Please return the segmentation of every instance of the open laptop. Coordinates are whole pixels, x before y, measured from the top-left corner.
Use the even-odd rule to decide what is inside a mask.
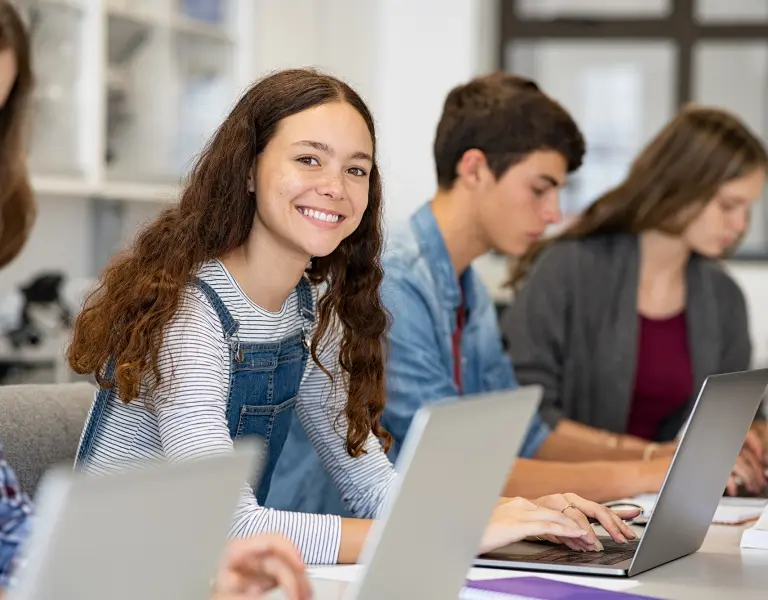
[[[72,472],[71,467],[54,468],[45,476],[38,491],[38,510],[31,538],[24,552],[25,558],[18,574],[18,585],[11,590],[10,600],[126,600],[172,598],[191,600],[209,600],[211,580],[216,573],[241,489],[257,470],[261,445],[256,439],[239,442],[235,452],[188,462],[156,464],[112,475],[95,476]]]
[[[458,401],[443,402],[423,407],[416,413],[398,457],[399,479],[387,502],[380,519],[373,524],[360,558],[363,568],[362,577],[346,588],[345,600],[391,600],[395,598],[458,598],[488,522],[542,395],[541,386],[529,386],[510,392],[464,397]]]
[[[600,537],[606,551],[593,553],[574,552],[565,547],[538,543],[520,542],[481,556],[475,562],[474,566],[618,576],[632,576],[695,552],[700,548],[708,531],[729,476],[768,384],[768,368],[709,377],[704,382],[659,494],[656,504],[641,539],[626,545],[617,544],[607,537]]]

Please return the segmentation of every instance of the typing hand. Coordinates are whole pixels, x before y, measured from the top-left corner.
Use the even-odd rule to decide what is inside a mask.
[[[765,451],[762,441],[754,430],[750,430],[748,434],[727,485],[727,493],[732,496],[738,495],[741,488],[752,494],[758,494],[767,486],[765,471],[766,467],[763,458]]]
[[[308,600],[311,596],[310,586],[300,554],[289,541],[279,535],[261,535],[250,538],[235,540],[230,542],[216,578],[214,600],[250,600],[263,598],[265,593],[279,586],[288,600]]]
[[[749,451],[759,460],[764,463],[766,462],[765,457],[766,450],[765,443],[756,429],[750,429],[745,439],[743,448]]]
[[[561,542],[576,550],[599,551],[603,550],[602,545],[590,525],[590,520],[599,523],[616,543],[625,543],[638,537],[622,519],[631,519],[636,517],[640,514],[640,510],[635,509],[619,511],[613,511],[602,505],[586,500],[575,494],[567,493],[550,495],[534,500],[535,505],[557,510],[572,519],[580,528],[589,531],[588,535],[575,540],[559,539],[561,540],[547,539],[554,542]]]
[[[484,534],[480,546],[479,553],[485,553],[527,538],[552,539],[562,540],[571,547],[576,548],[571,542],[588,536],[592,529],[579,526],[573,519],[559,511],[539,506],[531,501],[521,498],[501,498],[498,503]]]

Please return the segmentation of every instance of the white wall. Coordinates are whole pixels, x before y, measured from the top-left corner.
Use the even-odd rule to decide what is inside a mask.
[[[488,16],[495,3],[472,0],[397,0],[382,0],[379,4],[379,15],[375,40],[377,48],[375,96],[372,103],[379,123],[380,154],[387,201],[387,215],[390,222],[405,218],[434,194],[436,183],[431,147],[444,99],[449,90],[487,68],[488,56],[486,49],[494,50],[488,26]]]
[[[43,268],[47,270],[58,270],[67,273],[72,277],[85,277],[90,264],[91,250],[91,228],[88,201],[83,199],[58,197],[54,198],[38,199],[38,211],[37,220],[28,242],[18,257],[9,265],[0,271],[0,294],[4,295],[22,283],[26,282]]]

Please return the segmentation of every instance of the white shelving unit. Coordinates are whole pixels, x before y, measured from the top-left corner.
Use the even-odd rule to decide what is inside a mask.
[[[17,5],[26,13],[31,30],[37,83],[35,92],[30,160],[34,188],[40,196],[93,197],[114,200],[160,202],[176,197],[178,184],[192,160],[254,74],[254,48],[247,30],[255,17],[254,0],[17,0]]]
[[[23,253],[0,274],[0,306],[19,305],[19,288],[44,273],[62,273],[69,284],[78,290],[88,283],[111,254],[133,236],[138,225],[178,198],[179,185],[197,153],[256,74],[255,47],[256,0],[14,0],[29,25],[36,82],[29,145],[29,166],[38,204],[38,220]],[[67,332],[38,346],[15,348],[0,336],[0,363],[48,369],[48,378],[60,382],[70,377],[62,352]],[[16,315],[15,308],[1,315],[5,319]]]

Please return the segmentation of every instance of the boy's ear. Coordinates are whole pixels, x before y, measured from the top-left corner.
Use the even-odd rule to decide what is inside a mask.
[[[463,154],[456,167],[457,177],[462,180],[465,186],[472,188],[479,186],[484,180],[490,172],[486,156],[481,150],[475,149],[469,149]]]

